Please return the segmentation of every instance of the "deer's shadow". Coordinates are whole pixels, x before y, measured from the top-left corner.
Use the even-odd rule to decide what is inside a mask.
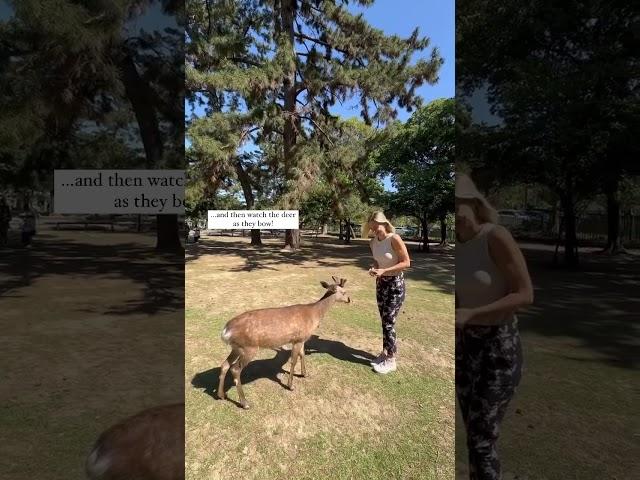
[[[259,379],[268,379],[286,389],[286,384],[281,381],[278,375],[282,373],[289,374],[289,369],[282,368],[290,361],[291,351],[281,348],[276,350],[273,358],[253,360],[243,370],[241,374],[241,381],[243,385],[249,384]],[[305,354],[308,362],[312,361],[310,357],[316,354],[327,354],[339,360],[369,366],[369,362],[375,357],[371,353],[350,347],[339,341],[323,339],[314,334],[305,344]],[[194,388],[203,389],[204,392],[215,399],[221,368],[217,367],[196,374],[190,382]],[[233,377],[229,371],[225,379],[224,389],[225,394],[234,384]],[[298,371],[300,367],[299,363],[295,366]],[[300,373],[294,376],[301,377]],[[238,405],[236,401],[230,400]]]
[[[323,354],[328,354],[334,358],[342,361],[370,366],[370,361],[375,357],[371,353],[361,350],[353,348],[339,341],[324,339],[319,338],[317,335],[312,335],[305,344],[305,355]]]

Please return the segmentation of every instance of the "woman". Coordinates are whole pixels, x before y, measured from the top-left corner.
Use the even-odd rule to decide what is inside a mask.
[[[374,258],[374,262],[368,273],[376,279],[376,292],[377,302],[382,323],[383,337],[383,351],[370,363],[377,373],[384,374],[397,370],[396,359],[397,350],[395,325],[398,314],[405,298],[405,285],[403,271],[410,266],[410,261],[406,246],[391,224],[382,212],[376,212],[369,217],[368,225],[369,229],[374,235],[370,243],[371,250]]]
[[[522,361],[521,346],[515,313],[519,308],[533,303],[533,288],[524,258],[517,244],[506,229],[497,225],[497,214],[466,175],[458,175],[456,179],[456,360],[456,394],[465,425],[469,455],[470,479],[500,479],[501,473],[496,447],[501,420],[520,380]]]

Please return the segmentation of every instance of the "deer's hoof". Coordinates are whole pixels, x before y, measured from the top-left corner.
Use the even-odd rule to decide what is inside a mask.
[[[250,405],[245,401],[240,403],[241,407],[246,410],[250,408]]]
[[[225,392],[221,393],[217,392],[216,394],[216,398],[220,400],[225,400],[226,397],[224,393]]]

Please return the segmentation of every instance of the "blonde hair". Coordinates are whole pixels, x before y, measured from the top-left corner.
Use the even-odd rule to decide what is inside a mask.
[[[470,177],[466,174],[461,173],[456,175],[456,199],[469,199],[474,200],[475,211],[478,219],[481,223],[488,223],[497,224],[499,216],[496,210],[480,192]]]
[[[374,211],[369,217],[367,222],[368,228],[368,233],[372,233],[373,229],[371,227],[372,222],[385,223],[385,229],[387,233],[395,233],[395,227],[391,224],[382,211]]]

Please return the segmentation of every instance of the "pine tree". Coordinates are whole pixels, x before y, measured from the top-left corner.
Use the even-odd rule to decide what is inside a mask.
[[[94,123],[98,130],[106,130],[116,111],[122,115],[115,123],[125,123],[130,135],[128,143],[142,144],[144,160],[133,154],[127,168],[181,168],[183,159],[182,139],[184,128],[182,92],[184,78],[182,69],[183,63],[182,34],[177,30],[142,34],[134,37],[123,34],[123,26],[154,3],[161,3],[166,12],[177,15],[180,2],[169,0],[100,0],[89,2],[20,0],[11,2],[16,15],[0,29],[0,62],[3,66],[0,85],[6,94],[0,97],[0,105],[3,115],[1,127],[6,136],[1,137],[0,157],[18,174],[20,169],[38,170],[50,183],[52,170],[56,168],[79,168],[83,159],[72,155],[73,147],[87,140],[82,123]],[[158,215],[157,248],[161,250],[180,250],[177,215]],[[13,144],[19,144],[20,161],[16,161],[16,151],[11,149]],[[104,165],[93,164],[94,169],[111,166],[106,158]]]
[[[188,0],[187,55],[186,76],[192,100],[203,99],[212,113],[240,116],[249,140],[264,148],[268,145],[279,145],[281,149],[270,156],[273,170],[282,179],[278,204],[283,208],[296,208],[312,185],[319,169],[314,165],[322,155],[321,150],[332,148],[326,132],[337,119],[330,112],[335,103],[357,100],[361,108],[360,115],[367,124],[385,124],[396,117],[397,107],[412,110],[421,105],[421,99],[414,91],[424,83],[435,83],[442,60],[435,47],[428,58],[411,63],[412,54],[428,49],[429,39],[420,36],[417,28],[407,39],[385,34],[367,23],[362,15],[350,12],[347,0],[278,0],[274,1],[256,0]],[[284,245],[296,249],[299,243],[299,231],[287,231]],[[361,7],[371,6],[372,0],[350,2]]]

